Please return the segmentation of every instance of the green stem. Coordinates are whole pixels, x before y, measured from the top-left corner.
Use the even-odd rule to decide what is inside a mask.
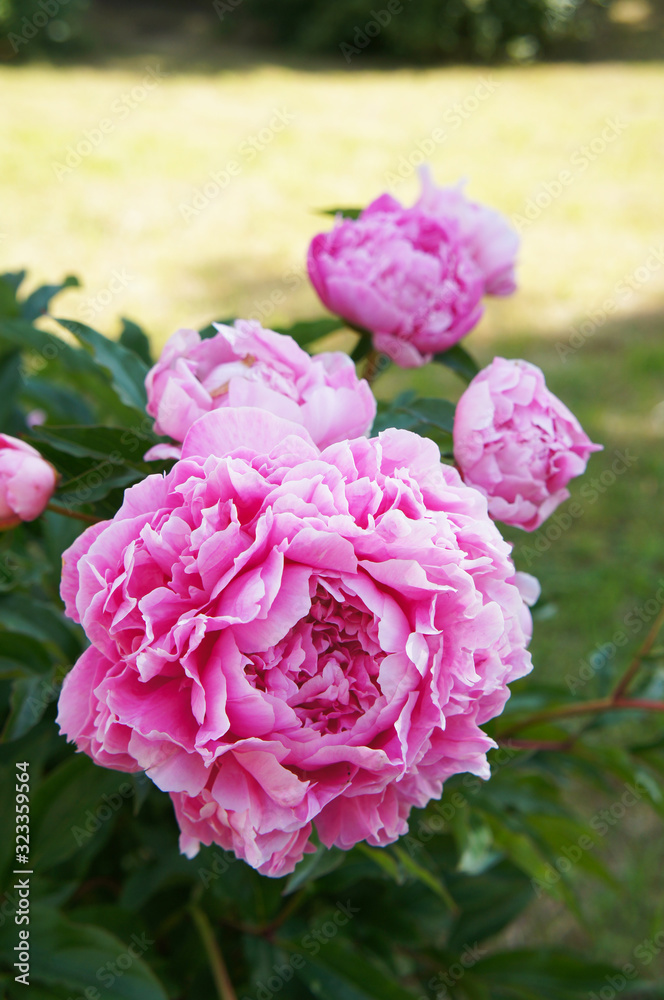
[[[656,701],[645,699],[634,699],[609,697],[601,699],[590,700],[570,705],[556,706],[534,714],[519,722],[499,734],[499,739],[504,741],[509,739],[513,734],[538,723],[557,719],[624,709],[664,712],[664,701]]]
[[[81,512],[73,511],[59,504],[49,503],[46,509],[63,516],[82,521],[91,524],[99,523],[105,519],[87,514]]]
[[[613,694],[613,699],[619,699],[625,694],[628,688],[641,666],[643,660],[650,652],[664,623],[664,606],[660,610],[646,638],[634,657],[627,670],[615,688]]]
[[[214,980],[219,1000],[237,1000],[237,996],[232,983],[220,948],[212,927],[205,913],[195,905],[190,905],[190,911],[207,955]]]
[[[637,651],[626,671],[611,694],[607,697],[564,706],[557,706],[538,712],[515,724],[498,735],[501,740],[509,740],[514,745],[524,749],[570,749],[582,733],[571,735],[568,739],[560,742],[556,748],[556,741],[511,741],[510,737],[515,733],[541,722],[580,715],[598,713],[618,709],[636,709],[648,711],[664,711],[664,702],[624,697],[627,690],[642,665],[643,660],[649,655],[664,623],[664,607],[662,607],[644,641]]]

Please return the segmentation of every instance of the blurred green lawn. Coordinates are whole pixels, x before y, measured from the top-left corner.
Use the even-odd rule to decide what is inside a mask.
[[[143,323],[159,346],[179,325],[202,326],[214,317],[252,314],[272,325],[322,312],[302,273],[308,240],[330,221],[315,214],[317,207],[362,205],[385,189],[387,177],[439,128],[446,133],[430,157],[436,178],[446,184],[466,175],[471,195],[514,215],[549,187],[567,170],[561,192],[523,230],[519,293],[510,300],[489,302],[486,317],[466,343],[483,363],[495,353],[526,358],[544,367],[549,384],[577,414],[592,437],[606,448],[591,460],[589,478],[572,489],[584,512],[555,539],[547,528],[534,535],[512,532],[517,564],[541,578],[544,609],[533,642],[535,669],[558,684],[621,628],[630,611],[653,597],[664,574],[664,534],[661,529],[664,427],[664,207],[660,167],[664,153],[664,77],[660,64],[553,65],[503,69],[377,70],[361,63],[356,70],[310,70],[268,65],[169,73],[151,91],[134,91],[161,57],[148,53],[110,67],[52,67],[36,64],[0,72],[0,271],[28,266],[32,283],[77,273],[84,285],[59,299],[59,314],[86,320],[109,334],[117,333],[120,313]],[[625,884],[623,906],[608,919],[605,908],[616,904],[594,887],[587,903],[593,953],[621,962],[653,928],[662,832],[637,813],[607,840],[607,856]],[[543,903],[514,939],[537,930],[538,940],[564,940],[579,933],[556,908]],[[181,210],[216,172],[225,170],[231,160],[239,164],[239,174],[197,214]],[[377,383],[385,395],[412,378],[425,390],[460,389],[450,378],[426,371],[415,375],[392,372]],[[54,167],[106,119],[112,126],[79,165],[58,180]],[[588,338],[573,354],[559,350],[587,317],[602,308],[611,314],[585,328]],[[265,130],[277,110],[293,121],[267,140]],[[603,692],[602,670],[577,692],[582,698]],[[418,189],[413,176],[392,190],[409,201]],[[617,451],[628,455],[629,469],[611,477]],[[251,135],[263,148],[247,153]],[[631,648],[616,653],[627,663]]]

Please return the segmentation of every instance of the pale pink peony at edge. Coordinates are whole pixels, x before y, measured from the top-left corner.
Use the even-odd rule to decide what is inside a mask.
[[[165,476],[153,475],[128,489],[116,517],[87,529],[65,553],[61,592],[69,615],[82,624],[92,644],[64,680],[57,721],[68,738],[101,765],[125,771],[143,770],[172,797],[181,831],[181,850],[193,857],[202,844],[218,843],[270,877],[287,874],[310,847],[313,823],[323,844],[347,849],[362,839],[382,847],[406,832],[410,810],[440,796],[444,780],[461,771],[489,777],[486,753],[493,744],[480,727],[503,710],[510,682],[530,671],[531,617],[522,597],[535,597],[532,579],[515,574],[509,548],[488,516],[485,498],[465,485],[454,468],[442,464],[435,444],[403,429],[337,443],[320,452],[304,427],[252,407],[219,409],[196,420],[184,440],[183,456]]]
[[[491,517],[531,532],[536,530],[569,495],[567,483],[584,472],[591,452],[603,449],[601,445],[592,443],[573,414],[546,386],[543,371],[528,362],[497,357],[473,379],[457,404],[454,426],[454,456],[465,482],[481,492],[487,499]]]
[[[31,521],[37,518],[45,509],[57,485],[57,472],[51,464],[41,457],[38,451],[28,444],[9,435],[0,434],[0,531],[14,527],[23,521]]]
[[[339,352],[327,352],[311,357],[290,337],[265,329],[256,321],[237,320],[233,327],[215,323],[217,334],[205,340],[194,330],[179,330],[166,344],[159,360],[146,376],[147,412],[155,418],[155,432],[181,443],[193,422],[205,413],[224,407],[255,406],[304,426],[318,445],[324,447],[336,441],[363,435],[371,429],[376,411],[376,403],[368,383],[358,379],[354,364],[347,355]],[[181,447],[161,444],[152,448],[145,458],[178,458]]]

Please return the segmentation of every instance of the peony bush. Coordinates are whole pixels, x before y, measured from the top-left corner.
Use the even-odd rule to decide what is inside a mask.
[[[582,830],[561,797],[568,772],[593,775],[592,751],[566,721],[587,709],[552,702],[528,650],[540,588],[537,579],[517,568],[503,525],[532,533],[569,497],[568,486],[599,448],[530,362],[496,357],[480,370],[461,342],[478,323],[488,296],[513,294],[518,238],[501,214],[467,199],[462,186],[438,188],[425,171],[419,200],[409,209],[384,194],[363,210],[337,211],[331,229],[313,236],[307,259],[312,285],[333,315],[274,332],[243,318],[175,332],[156,361],[144,331],[127,320],[116,342],[75,321],[59,320],[69,337],[54,335],[40,320],[63,283],[20,296],[23,274],[0,278],[11,306],[0,324],[8,396],[0,445],[0,672],[5,686],[3,746],[28,774],[35,800],[30,862],[37,875],[34,976],[43,996],[91,995],[104,955],[118,954],[118,929],[150,928],[159,951],[135,957],[118,996],[247,998],[308,997],[429,998],[449,989],[442,970],[475,948],[454,996],[499,999],[529,995],[574,998],[602,988],[614,970],[577,955],[486,945],[544,891],[565,899],[550,816]],[[387,371],[427,366],[459,376],[457,400],[373,391]],[[587,712],[650,709],[630,694],[645,646],[610,695]],[[652,798],[643,763],[622,755],[619,768]],[[331,933],[313,934],[329,906],[336,907]],[[13,955],[3,916],[0,958]],[[326,348],[355,340],[351,354]],[[20,996],[10,976],[7,996]]]

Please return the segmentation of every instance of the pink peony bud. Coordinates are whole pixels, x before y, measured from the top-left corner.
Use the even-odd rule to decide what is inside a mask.
[[[55,489],[57,482],[57,473],[53,466],[41,457],[39,453],[27,443],[8,435],[0,434],[0,530],[5,530],[16,526],[22,521],[31,521],[38,517],[46,507]]]
[[[520,237],[503,215],[495,209],[470,201],[463,191],[465,180],[452,187],[436,187],[428,167],[421,167],[420,174],[422,185],[422,193],[415,206],[422,211],[429,214],[442,224],[456,223],[458,239],[468,250],[483,275],[485,283],[485,294],[504,296],[512,293],[516,290],[515,267]]]
[[[311,243],[308,256],[309,275],[318,294],[328,309],[353,325],[373,333],[374,346],[402,367],[417,367],[429,361],[434,353],[450,348],[476,325],[482,314],[481,298],[484,291],[484,277],[470,251],[459,237],[457,222],[437,219],[417,206],[407,209],[389,195],[383,195],[367,207],[357,220],[340,218],[331,232],[318,234]]]
[[[454,455],[465,483],[479,490],[487,499],[490,513],[497,520],[531,531],[537,529],[570,494],[566,487],[568,482],[585,471],[589,455],[603,447],[591,442],[574,416],[560,400],[547,389],[542,371],[528,362],[497,357],[473,379],[457,405],[454,427]]]

